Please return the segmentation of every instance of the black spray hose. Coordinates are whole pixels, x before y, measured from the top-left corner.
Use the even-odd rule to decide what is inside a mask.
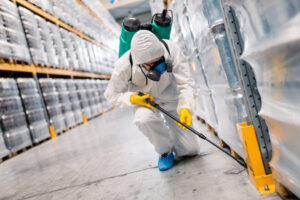
[[[240,164],[242,166],[245,168],[247,168],[247,167],[244,161],[238,159],[231,155],[230,153],[226,151],[221,147],[216,144],[210,140],[204,135],[201,133],[197,131],[193,128],[183,123],[181,123],[179,119],[171,114],[167,111],[161,107],[160,106],[159,104],[155,103],[155,102],[150,100],[150,98],[149,98],[145,100],[145,101],[165,114],[183,126],[195,134],[202,139],[205,140],[223,152]],[[143,96],[144,94],[145,93],[139,92],[138,96]]]

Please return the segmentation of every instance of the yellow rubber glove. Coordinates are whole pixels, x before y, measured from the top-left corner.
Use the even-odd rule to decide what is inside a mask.
[[[182,108],[180,111],[179,115],[180,121],[180,122],[185,124],[189,126],[192,124],[192,116],[190,114],[189,110],[185,108]],[[182,129],[186,129],[186,127],[185,127],[180,124],[176,122]]]
[[[155,99],[148,94],[146,93],[145,92],[143,96],[140,96],[136,94],[130,96],[130,101],[132,104],[136,104],[144,106],[150,108],[156,108],[154,107],[145,101],[146,99],[150,98],[151,101],[155,101],[153,100]]]

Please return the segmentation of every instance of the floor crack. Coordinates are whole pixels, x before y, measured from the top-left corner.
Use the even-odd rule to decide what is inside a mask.
[[[120,177],[123,177],[128,175],[145,171],[152,169],[154,169],[158,167],[156,166],[152,167],[151,167],[138,170],[121,174],[108,177],[103,178],[96,180],[87,182],[74,185],[72,185],[60,188],[42,193],[29,196],[26,196],[20,199],[28,199],[36,197],[46,195],[44,194],[49,194],[60,191],[66,190],[72,188],[74,188],[82,186],[87,186],[98,183],[102,182],[106,180],[112,179]]]

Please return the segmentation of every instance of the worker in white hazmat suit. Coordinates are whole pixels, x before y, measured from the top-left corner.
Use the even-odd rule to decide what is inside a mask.
[[[163,116],[167,122],[167,126],[159,111],[146,102],[145,99],[149,98],[156,101],[162,107],[174,115],[179,114],[180,121],[188,125],[192,124],[192,116],[194,108],[194,98],[195,84],[188,65],[183,54],[177,45],[168,40],[161,40],[151,32],[146,30],[141,30],[134,35],[131,42],[131,50],[127,52],[115,63],[113,72],[104,95],[110,103],[120,106],[126,106],[135,105],[135,114],[133,122],[139,129],[150,141],[159,155],[158,166],[159,170],[166,170],[170,168],[174,165],[174,154],[178,157],[190,155],[197,155],[199,151],[199,141],[197,136],[190,132],[167,116]],[[144,96],[139,96],[137,92],[143,92]]]

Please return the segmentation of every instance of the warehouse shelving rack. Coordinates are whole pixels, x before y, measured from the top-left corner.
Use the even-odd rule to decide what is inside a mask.
[[[9,59],[2,59],[0,62],[0,71],[21,72],[36,74],[44,74],[51,75],[64,76],[74,78],[72,77],[92,78],[109,79],[111,75],[107,74],[99,73],[86,72],[69,69],[61,69],[49,67],[44,67],[37,64],[30,64]],[[28,9],[49,21],[69,31],[74,33],[80,37],[92,43],[100,46],[104,44],[95,40],[89,36],[58,18],[46,12],[40,8],[25,0],[10,0]],[[93,17],[97,17],[98,21],[104,25],[102,20],[98,18],[93,12],[89,10],[89,11]],[[89,8],[82,2],[78,0],[78,4],[79,3],[87,9]]]
[[[69,31],[74,33],[80,37],[92,43],[100,46],[104,46],[110,48],[100,41],[97,41],[95,40],[91,37],[74,27],[68,24],[57,17],[54,16],[43,10],[42,9],[26,0],[10,0],[28,9],[36,14],[57,25]],[[95,19],[99,21],[100,25],[101,24],[112,33],[113,33],[96,14],[89,9],[81,0],[77,0],[77,2],[87,10]]]
[[[76,79],[74,78],[85,79],[110,79],[111,75],[109,74],[89,72],[82,71],[71,69],[55,68],[50,66],[46,66],[39,64],[33,64],[22,61],[15,60],[6,58],[0,58],[0,70],[1,76],[6,77],[31,77],[36,81],[38,89],[39,95],[43,97],[41,90],[38,79],[40,77],[54,77]],[[18,5],[26,8],[38,15],[62,28],[74,33],[85,40],[99,46],[103,46],[107,48],[111,48],[99,41],[97,41],[93,38],[72,26],[58,18],[48,13],[37,6],[25,0],[10,0]],[[56,133],[55,128],[50,122],[44,100],[43,99],[42,103],[45,113],[46,120],[48,124],[50,133],[50,138],[54,138],[61,133]],[[91,15],[95,18],[108,30],[113,33],[103,22],[103,21],[94,14],[81,0],[77,0],[78,3],[88,10]],[[29,149],[34,146],[31,145],[17,152],[13,152],[9,155],[4,158],[0,158],[0,162],[7,159],[12,157]],[[83,112],[83,122],[67,129],[62,132],[62,133],[82,124],[86,124],[88,120]],[[108,112],[115,108],[113,107],[105,112]],[[100,115],[101,115],[105,114],[104,109]],[[90,120],[98,116],[98,115],[91,118]],[[47,140],[41,141],[43,142]]]

